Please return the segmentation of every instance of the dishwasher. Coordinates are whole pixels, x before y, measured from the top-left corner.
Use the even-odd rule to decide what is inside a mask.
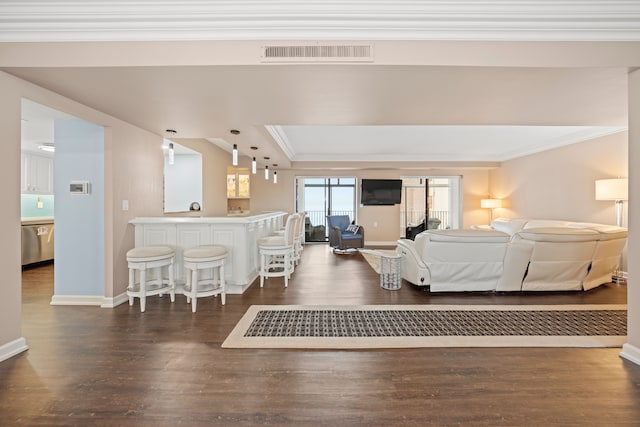
[[[54,223],[43,223],[41,224],[36,224],[22,225],[22,266],[54,259]]]

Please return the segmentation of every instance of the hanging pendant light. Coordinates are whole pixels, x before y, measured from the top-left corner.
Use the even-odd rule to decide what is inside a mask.
[[[233,144],[232,157],[232,165],[234,166],[238,166],[238,151],[237,144]],[[230,132],[232,135],[236,136],[240,134],[240,131],[236,129],[231,129]]]
[[[265,166],[265,169],[264,174],[265,180],[269,180],[269,171],[268,166],[269,165]]]
[[[277,184],[278,181],[277,176],[277,171],[274,171],[273,174],[273,180],[274,184]]]
[[[173,142],[169,141],[168,150],[168,163],[169,165],[173,165],[175,161],[175,155],[174,146]],[[174,137],[177,133],[177,131],[173,129],[166,129],[165,132],[172,137]]]
[[[251,167],[252,173],[253,174],[255,175],[257,172],[257,166],[256,157],[253,157],[252,159],[252,163]]]
[[[169,144],[168,157],[168,161],[169,165],[173,165],[175,160],[175,157],[174,144],[172,143]]]

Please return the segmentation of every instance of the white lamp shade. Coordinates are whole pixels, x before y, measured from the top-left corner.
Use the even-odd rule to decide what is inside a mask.
[[[596,200],[628,200],[628,178],[617,178],[615,179],[608,179],[596,180],[595,185]]]
[[[487,209],[501,208],[502,206],[502,200],[498,199],[481,199],[481,205],[480,203],[481,208],[489,208]]]
[[[232,164],[233,166],[237,166],[238,164],[238,153],[237,144],[233,144],[232,157]]]

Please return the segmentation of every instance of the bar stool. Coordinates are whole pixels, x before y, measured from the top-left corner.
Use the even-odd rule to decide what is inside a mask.
[[[260,287],[263,287],[265,278],[272,277],[284,277],[285,287],[288,287],[288,280],[294,269],[294,245],[296,226],[300,215],[292,214],[287,218],[284,235],[280,236],[276,235],[267,236],[259,239],[258,243],[260,259]]]
[[[304,223],[306,215],[305,211],[291,214],[291,215],[296,217],[296,226],[294,232],[294,246],[293,261],[297,266],[301,258],[301,253],[303,249],[304,239]],[[284,236],[285,232],[285,228],[275,231],[271,236]]]
[[[303,211],[298,213],[297,225],[296,230],[294,237],[294,260],[296,265],[298,265],[301,259],[301,254],[304,247],[304,237],[305,239],[304,230],[304,226],[305,222],[306,212]]]
[[[139,247],[129,250],[126,255],[129,269],[129,281],[127,291],[127,295],[129,298],[129,305],[133,306],[135,296],[140,299],[140,310],[144,313],[146,306],[146,296],[161,295],[168,292],[171,298],[171,302],[175,301],[174,265],[175,255],[174,249],[168,246],[149,246],[147,247]],[[155,279],[147,280],[147,270],[155,270]],[[166,279],[163,277],[162,270],[165,266],[168,270]],[[138,271],[139,281],[135,280],[136,270]]]
[[[197,298],[201,297],[212,296],[220,294],[222,305],[225,304],[226,287],[224,267],[227,256],[227,250],[224,246],[218,245],[209,245],[207,246],[197,246],[193,248],[185,250],[183,255],[186,280],[183,290],[183,294],[187,297],[187,303],[191,302],[192,312],[196,312]],[[204,270],[207,269],[212,269],[212,278],[198,278],[199,270]]]

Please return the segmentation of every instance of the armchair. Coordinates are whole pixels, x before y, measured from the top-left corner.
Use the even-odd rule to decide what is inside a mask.
[[[364,227],[356,225],[351,225],[350,220],[348,215],[331,215],[327,217],[327,222],[329,229],[329,245],[336,251],[345,251],[351,249],[364,248]]]

